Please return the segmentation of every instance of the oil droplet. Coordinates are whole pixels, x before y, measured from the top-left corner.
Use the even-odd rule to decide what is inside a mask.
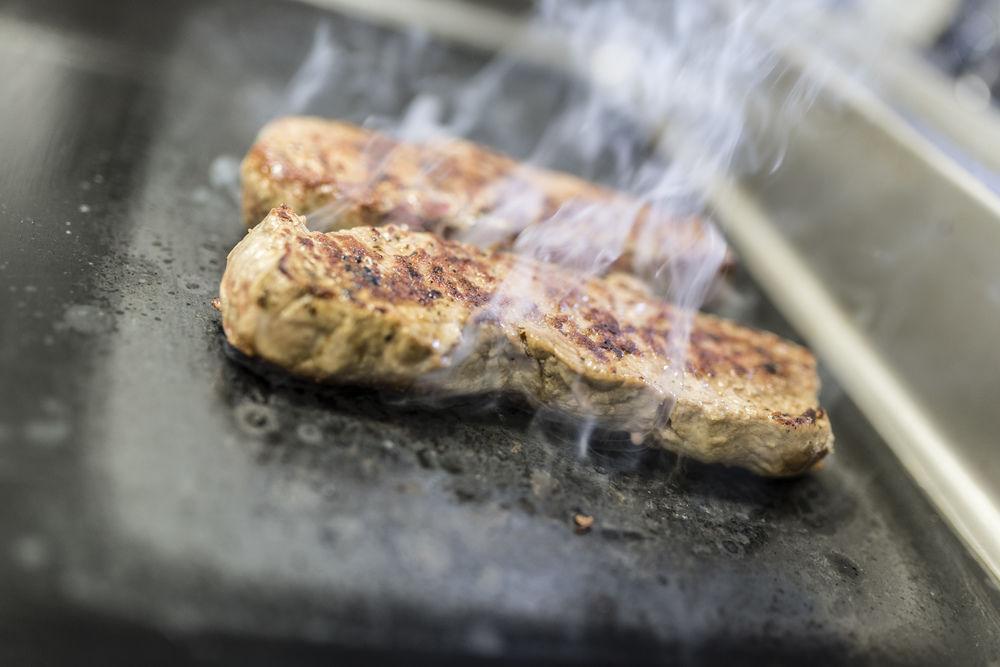
[[[259,436],[267,435],[277,431],[279,426],[277,417],[272,409],[267,406],[247,401],[236,406],[234,412],[238,426],[248,435]]]

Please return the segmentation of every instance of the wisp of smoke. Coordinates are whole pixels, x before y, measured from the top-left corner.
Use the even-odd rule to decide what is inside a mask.
[[[725,239],[703,211],[709,188],[720,179],[780,161],[781,134],[807,107],[821,82],[799,71],[788,95],[776,95],[775,78],[788,75],[782,68],[782,52],[791,40],[820,42],[818,35],[806,34],[829,4],[823,0],[713,0],[632,1],[600,0],[593,2],[544,2],[534,16],[535,32],[562,43],[569,76],[551,91],[543,130],[534,134],[531,152],[519,155],[527,165],[564,169],[609,185],[621,194],[605,202],[567,202],[541,223],[526,224],[543,205],[543,195],[532,185],[531,171],[516,170],[494,186],[504,193],[499,206],[462,232],[463,240],[487,246],[517,234],[512,251],[530,261],[555,262],[570,267],[582,278],[606,273],[625,252],[633,252],[632,266],[674,305],[676,315],[670,334],[670,353],[663,385],[680,391],[684,381],[685,358],[694,314],[702,304],[727,253]],[[422,142],[450,137],[495,138],[522,132],[517,116],[498,118],[497,108],[510,108],[510,90],[522,72],[515,47],[457,86],[418,88],[400,117],[370,117],[366,123],[406,141]],[[306,60],[288,87],[286,112],[301,112],[320,91],[354,75],[321,25]],[[531,302],[530,284],[515,266],[491,308],[508,322],[524,315],[518,304]],[[419,57],[419,50],[388,44],[385,56],[398,70]],[[339,213],[335,204],[309,214],[311,224],[327,222]],[[594,424],[588,418],[580,435],[584,444]],[[427,44],[426,40],[409,38],[408,46]],[[466,340],[477,338],[470,328]]]

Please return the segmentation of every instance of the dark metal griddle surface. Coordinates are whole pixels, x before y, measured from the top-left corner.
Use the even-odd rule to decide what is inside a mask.
[[[396,659],[412,651],[443,657],[657,661],[726,661],[737,657],[789,661],[982,664],[1000,658],[998,595],[847,399],[828,380],[826,397],[839,438],[837,455],[822,472],[792,481],[764,481],[739,472],[694,465],[606,438],[586,460],[577,460],[573,431],[514,405],[462,404],[429,411],[394,397],[353,389],[315,390],[249,369],[228,352],[211,306],[228,250],[242,234],[227,172],[269,115],[285,112],[285,86],[306,53],[321,13],[302,6],[268,3],[63,3],[9,2],[0,12],[0,157],[0,663],[77,662],[82,654],[112,662],[318,662],[329,656]],[[398,113],[413,93],[412,80],[459,79],[482,65],[483,56],[440,47],[418,62],[424,72],[388,70],[381,58],[394,35],[335,15],[326,19],[334,45],[371,69],[356,89],[325,90],[312,108],[355,120]],[[575,535],[570,519],[576,511],[597,517],[590,534]],[[525,99],[544,104],[545,79],[526,78]],[[754,323],[782,330],[779,318],[762,301]],[[386,92],[374,100],[364,88],[376,85]]]

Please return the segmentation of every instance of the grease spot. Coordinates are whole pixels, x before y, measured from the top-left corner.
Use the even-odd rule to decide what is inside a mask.
[[[296,435],[304,443],[313,445],[322,443],[322,431],[317,425],[310,423],[301,423],[296,429]]]
[[[243,432],[253,436],[265,436],[277,432],[279,425],[277,417],[273,409],[267,406],[251,402],[244,402],[233,408],[237,424]]]

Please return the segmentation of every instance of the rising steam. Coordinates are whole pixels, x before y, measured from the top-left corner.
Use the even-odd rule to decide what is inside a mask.
[[[613,187],[624,194],[609,202],[568,202],[541,224],[517,226],[543,207],[542,195],[532,187],[531,171],[516,171],[495,185],[505,194],[499,207],[461,233],[464,240],[486,246],[519,231],[513,251],[527,259],[563,263],[583,277],[606,273],[630,246],[637,271],[674,304],[677,315],[671,332],[669,364],[664,368],[666,396],[681,389],[693,313],[701,306],[728,252],[722,235],[703,212],[706,196],[713,183],[732,174],[769,167],[780,161],[780,134],[805,108],[819,83],[800,72],[791,94],[774,94],[787,39],[820,41],[805,28],[826,5],[820,0],[752,0],[746,2],[675,0],[651,1],[545,2],[533,18],[537,34],[559,42],[569,76],[546,78],[527,94],[544,97],[545,118],[527,118],[508,109],[528,66],[520,62],[517,48],[500,55],[469,79],[452,86],[425,79],[400,116],[369,115],[365,124],[409,141],[441,140],[445,137],[468,137],[489,143],[536,166],[569,171]],[[352,72],[350,58],[331,43],[328,32],[320,26],[309,55],[287,89],[285,113],[323,110],[312,102],[325,90],[358,85],[350,78],[363,75],[371,87],[372,109],[382,108],[383,84],[371,81],[370,73]],[[398,71],[405,71],[429,49],[422,35],[410,35],[401,43],[388,43],[383,56]],[[498,298],[507,322],[520,316],[519,302],[531,301],[526,281],[515,268]],[[312,226],[323,226],[338,215],[337,204],[308,214]]]

